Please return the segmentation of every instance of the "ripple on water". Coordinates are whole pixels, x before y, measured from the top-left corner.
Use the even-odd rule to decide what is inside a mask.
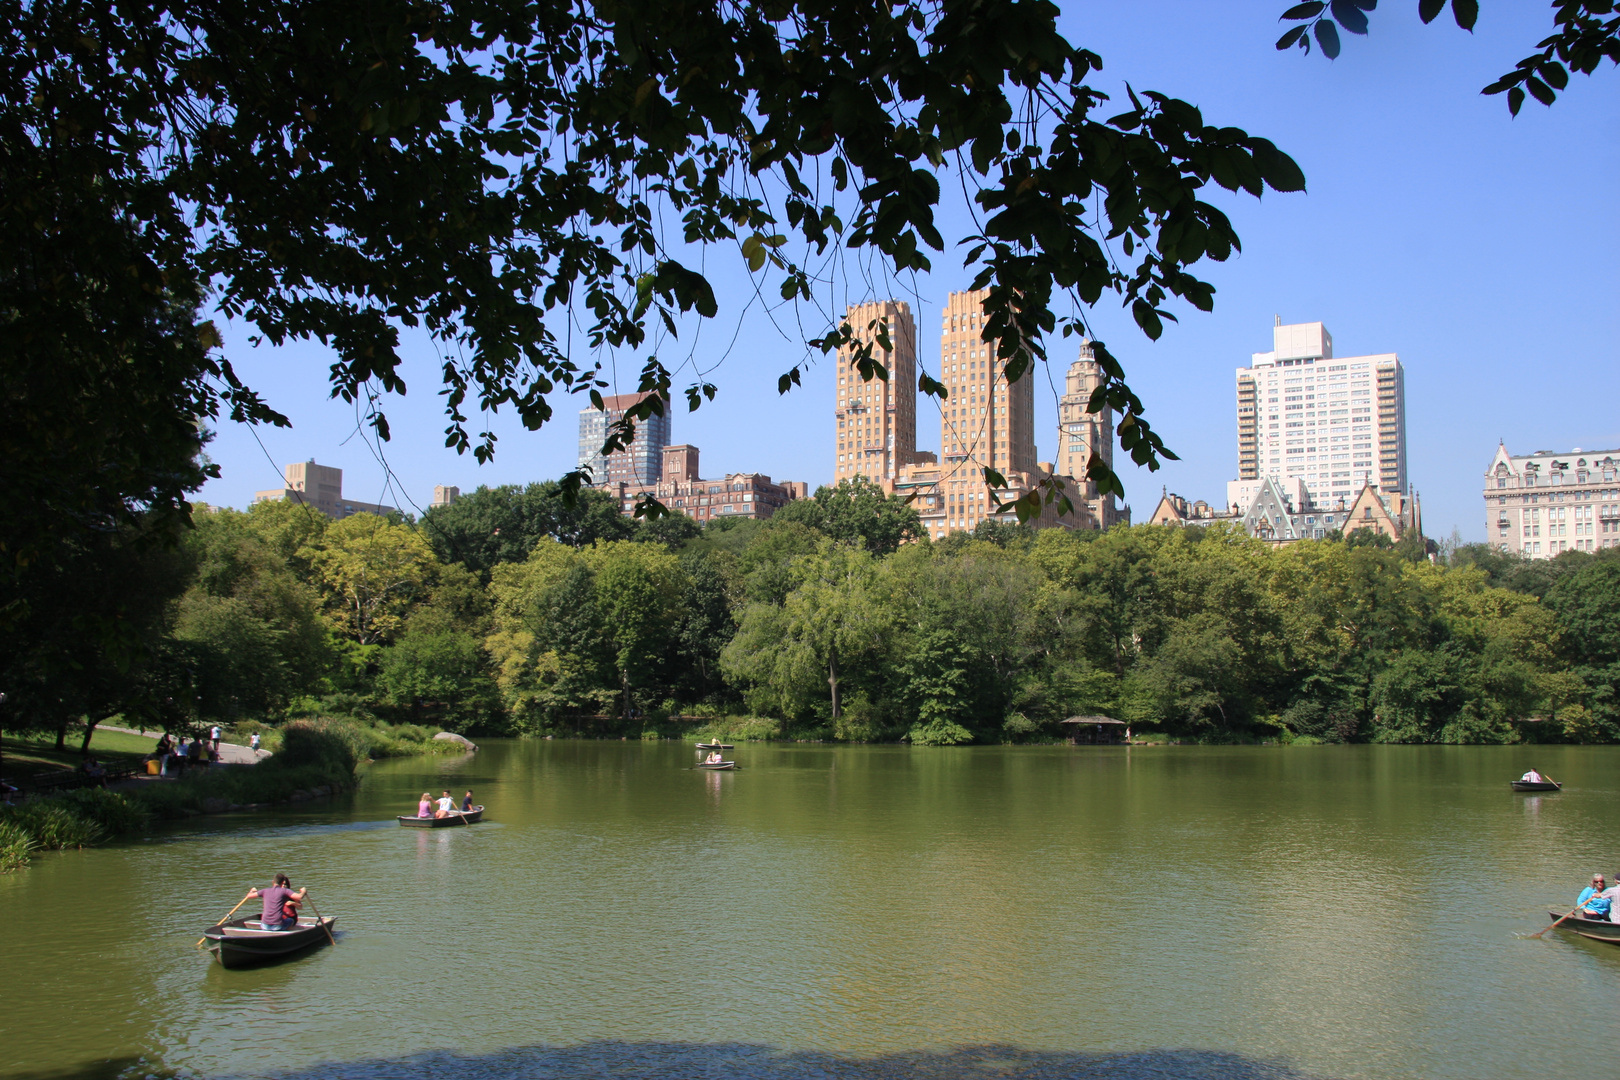
[[[1541,942],[1514,938],[1545,925],[1545,907],[1607,864],[1617,753],[1611,748],[1537,748],[1537,765],[1569,781],[1566,791],[1531,808],[1501,781],[1526,767],[1510,748],[1157,748],[1151,752],[1047,748],[752,747],[738,775],[692,773],[689,747],[607,743],[491,743],[454,777],[490,807],[491,823],[464,829],[402,830],[391,815],[449,782],[433,760],[382,763],[352,798],[283,812],[193,821],[161,840],[40,858],[33,869],[0,882],[0,951],[9,988],[0,1080],[135,1060],[201,1077],[581,1076],[946,1077],[1546,1077],[1605,1060],[1620,1028],[1611,1005],[1620,950],[1556,934]],[[227,973],[193,948],[199,930],[280,869],[339,919],[340,943],[276,967]]]

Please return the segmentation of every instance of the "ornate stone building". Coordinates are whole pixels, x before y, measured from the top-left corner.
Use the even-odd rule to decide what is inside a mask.
[[[1620,546],[1620,449],[1585,452],[1578,448],[1568,453],[1542,451],[1514,457],[1501,444],[1485,474],[1484,492],[1488,540],[1501,550],[1532,558],[1550,558],[1567,550],[1588,551]]]

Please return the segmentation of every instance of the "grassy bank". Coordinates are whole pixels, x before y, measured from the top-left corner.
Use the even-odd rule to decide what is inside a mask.
[[[413,724],[393,724],[369,718],[363,719],[342,716],[314,718],[289,722],[322,724],[343,732],[343,738],[351,744],[360,760],[427,755],[458,755],[466,752],[466,747],[456,740],[439,740],[434,737],[441,729]],[[262,748],[274,754],[281,752],[283,732],[290,724],[277,725],[246,721],[231,726],[225,735],[226,741],[248,746],[252,734],[259,734]]]
[[[366,739],[351,724],[297,720],[280,728],[280,751],[259,765],[194,770],[180,780],[127,790],[83,789],[0,809],[0,872],[22,868],[35,851],[84,847],[151,828],[157,822],[255,805],[282,803],[352,789]]]

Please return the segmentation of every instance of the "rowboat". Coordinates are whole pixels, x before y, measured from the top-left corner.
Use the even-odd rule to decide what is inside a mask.
[[[1561,790],[1561,784],[1552,780],[1535,781],[1515,780],[1510,782],[1513,790],[1521,792],[1541,792]]]
[[[1590,939],[1620,945],[1620,923],[1614,923],[1604,919],[1591,918],[1583,915],[1577,915],[1568,918],[1559,924],[1559,929],[1568,929]],[[1555,921],[1561,918],[1567,913],[1561,912],[1548,912]]]
[[[719,742],[705,743],[699,743],[695,745],[698,750],[728,750],[734,748],[734,744],[728,744]]]
[[[240,968],[281,958],[329,942],[329,930],[335,923],[335,917],[299,917],[297,929],[281,931],[263,929],[259,918],[242,918],[216,925],[203,932],[209,950],[225,968]]]
[[[415,828],[440,828],[480,822],[484,808],[482,804],[469,811],[453,811],[443,818],[428,817],[424,818],[414,815],[401,815],[397,819],[401,826]]]
[[[701,762],[696,765],[698,769],[713,771],[731,770],[735,770],[739,767],[735,761],[724,761],[715,763],[705,762]]]

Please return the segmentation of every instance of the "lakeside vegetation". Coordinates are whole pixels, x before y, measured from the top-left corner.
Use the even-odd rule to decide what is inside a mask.
[[[357,758],[418,750],[436,728],[484,734],[895,740],[924,744],[1053,740],[1068,715],[1102,713],[1168,737],[1206,741],[1583,742],[1620,739],[1620,551],[1528,562],[1479,546],[1460,546],[1431,563],[1422,544],[1398,546],[1365,532],[1273,549],[1226,527],[1127,527],[1098,534],[986,524],[973,534],[929,541],[908,505],[861,482],[824,490],[765,521],[628,520],[610,497],[589,491],[573,502],[553,483],[479,490],[414,522],[360,514],[336,523],[291,502],[201,513],[178,548],[149,548],[119,570],[166,578],[134,594],[154,596],[145,653],[117,678],[54,681],[10,678],[36,729],[120,711],[178,725],[222,721],[273,738],[288,719],[341,718],[370,741]],[[93,673],[116,666],[87,643],[79,660]],[[12,673],[50,670],[36,656],[10,660]]]
[[[254,767],[219,767],[191,770],[175,781],[150,783],[123,789],[82,788],[12,806],[0,806],[0,873],[23,868],[36,851],[84,847],[149,829],[154,823],[256,805],[278,804],[352,789],[368,736],[357,724],[326,721],[293,721],[279,729],[280,752]]]

